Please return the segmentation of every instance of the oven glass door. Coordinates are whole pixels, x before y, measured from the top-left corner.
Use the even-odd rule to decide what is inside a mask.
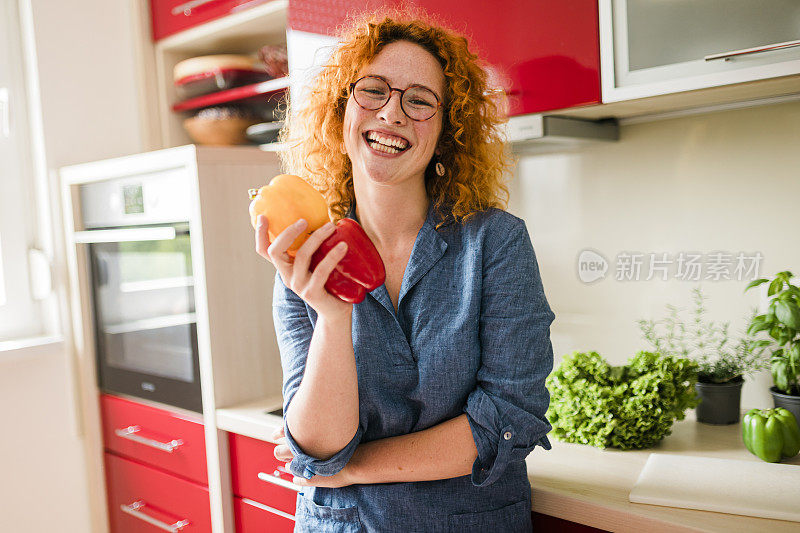
[[[152,240],[123,240],[91,243],[92,285],[101,387],[105,390],[126,393],[201,412],[194,292],[189,235],[187,230],[175,232],[175,238]]]

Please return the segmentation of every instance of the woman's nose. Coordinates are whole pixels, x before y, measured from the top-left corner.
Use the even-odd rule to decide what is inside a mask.
[[[392,124],[401,124],[405,121],[406,117],[401,105],[401,94],[398,92],[392,91],[389,99],[383,107],[378,110],[378,118],[386,121]]]

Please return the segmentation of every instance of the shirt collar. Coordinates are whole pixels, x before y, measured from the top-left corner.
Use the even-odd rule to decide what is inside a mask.
[[[404,297],[413,287],[433,266],[444,254],[447,248],[447,244],[445,240],[436,229],[436,224],[440,222],[441,218],[436,212],[431,201],[426,219],[418,234],[405,271],[399,294],[398,307],[402,304]],[[369,293],[389,311],[394,315],[394,309],[384,284]],[[347,213],[346,218],[350,218],[360,223],[356,218],[354,201]]]

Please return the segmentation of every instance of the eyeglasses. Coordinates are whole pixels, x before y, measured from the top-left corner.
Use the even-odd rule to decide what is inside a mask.
[[[374,76],[366,76],[349,85],[351,92],[357,104],[361,107],[368,110],[376,110],[385,106],[390,99],[393,91],[400,92],[400,101],[402,112],[411,119],[417,121],[424,121],[433,117],[442,105],[437,95],[431,90],[423,86],[413,85],[404,90],[391,87],[384,79]]]

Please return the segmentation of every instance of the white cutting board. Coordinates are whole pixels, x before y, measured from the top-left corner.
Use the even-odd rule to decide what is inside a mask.
[[[652,453],[649,457],[629,495],[630,502],[710,511],[800,522],[800,466],[795,465],[691,456]]]

